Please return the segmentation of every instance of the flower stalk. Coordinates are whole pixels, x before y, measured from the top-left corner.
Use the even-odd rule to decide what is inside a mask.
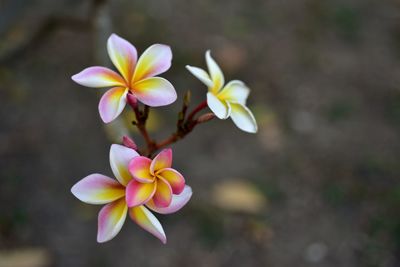
[[[185,119],[190,102],[190,91],[187,91],[184,98],[182,109],[178,114],[177,127],[175,132],[174,132],[168,137],[158,142],[150,137],[146,127],[146,122],[148,118],[150,110],[149,106],[145,105],[144,106],[143,110],[140,110],[137,102],[131,103],[129,100],[128,102],[131,106],[134,112],[136,120],[131,123],[136,126],[139,132],[142,136],[146,144],[146,149],[138,149],[141,155],[145,155],[150,158],[157,150],[164,148],[182,139],[191,132],[198,124],[203,123],[209,121],[215,117],[212,113],[208,113],[203,115],[196,119],[193,118],[201,111],[207,107],[207,102],[205,101],[202,102],[191,111],[189,115]]]

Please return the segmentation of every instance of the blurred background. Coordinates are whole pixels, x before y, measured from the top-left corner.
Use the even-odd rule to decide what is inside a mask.
[[[339,0],[251,0],[220,1],[150,0],[143,1],[121,0],[112,1],[50,0],[0,0],[0,267],[167,266],[349,266],[400,266],[400,3],[396,0],[371,1]],[[121,143],[120,136],[129,132],[139,144],[142,140],[130,124],[133,115],[126,109],[122,119],[105,127],[98,116],[97,103],[103,90],[85,88],[70,81],[72,75],[91,65],[110,65],[106,50],[106,40],[113,31],[133,43],[140,53],[153,43],[165,43],[172,47],[174,58],[172,67],[165,75],[176,87],[179,97],[175,104],[152,111],[149,125],[152,135],[158,139],[172,132],[185,90],[191,89],[193,105],[205,98],[205,87],[183,67],[187,64],[205,67],[204,53],[208,48],[224,70],[226,80],[241,79],[253,89],[248,102],[259,123],[259,133],[252,135],[239,131],[230,120],[214,120],[201,126],[174,147],[174,166],[183,173],[195,192],[191,200],[181,212],[171,216],[158,216],[169,238],[166,246],[128,219],[119,236],[105,244],[96,244],[97,216],[100,207],[82,203],[70,193],[71,186],[86,175],[95,172],[111,175],[108,157],[110,143]]]

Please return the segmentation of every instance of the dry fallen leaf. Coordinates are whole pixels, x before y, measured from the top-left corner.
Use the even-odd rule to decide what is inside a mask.
[[[23,248],[25,249],[5,250],[0,251],[0,267],[46,267],[51,265],[51,260],[50,253],[46,250],[42,248]]]
[[[266,208],[267,203],[267,199],[257,189],[254,185],[248,182],[240,180],[232,180],[219,183],[215,185],[212,191],[212,198],[215,204],[219,207],[223,209],[236,212],[259,213]]]

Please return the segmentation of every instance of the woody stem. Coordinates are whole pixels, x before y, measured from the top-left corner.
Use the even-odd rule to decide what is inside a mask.
[[[133,109],[135,114],[136,120],[134,123],[143,137],[146,143],[147,148],[147,152],[145,153],[144,150],[142,154],[148,154],[154,149],[155,144],[156,144],[154,140],[152,140],[146,128],[146,122],[148,117],[149,111],[149,106],[145,105],[143,111],[140,111],[138,105],[136,105]]]
[[[194,108],[187,118],[183,123],[179,123],[179,120],[177,126],[177,130],[173,133],[167,138],[157,143],[156,142],[150,151],[149,149],[149,154],[153,153],[157,150],[165,147],[176,142],[181,139],[182,139],[192,131],[200,122],[197,120],[193,119],[196,114],[202,110],[207,107],[207,102],[203,100],[198,106]]]

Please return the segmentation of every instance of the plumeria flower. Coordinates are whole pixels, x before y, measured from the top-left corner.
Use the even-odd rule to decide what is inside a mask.
[[[166,208],[170,206],[174,196],[181,194],[185,187],[185,179],[179,172],[172,168],[172,149],[164,149],[152,160],[144,156],[135,157],[129,164],[129,171],[133,178],[127,186],[126,193],[126,200],[128,207],[133,207],[141,205],[145,203],[150,208],[157,211],[157,210]]]
[[[99,110],[102,120],[106,123],[113,121],[123,110],[127,101],[127,94],[131,94],[144,104],[154,107],[167,105],[173,103],[177,97],[176,92],[172,84],[164,78],[154,76],[163,73],[171,67],[172,53],[169,46],[160,44],[155,44],[146,49],[142,55],[137,60],[137,52],[135,47],[129,42],[113,33],[109,38],[107,44],[108,53],[111,60],[119,72],[119,74],[108,68],[97,66],[87,68],[72,77],[75,82],[84,86],[97,88],[106,87],[112,87],[102,97],[99,104]]]
[[[108,241],[115,237],[121,229],[129,212],[131,219],[144,229],[158,238],[165,244],[166,242],[166,236],[160,223],[155,216],[151,213],[149,209],[162,214],[167,214],[175,212],[182,208],[188,202],[192,195],[192,191],[190,187],[186,185],[179,187],[180,193],[172,195],[169,204],[160,208],[152,202],[147,203],[143,202],[139,205],[128,208],[126,200],[128,195],[126,186],[130,185],[133,180],[128,168],[130,162],[134,159],[140,156],[135,150],[120,145],[112,144],[110,151],[110,162],[111,168],[117,180],[111,178],[104,175],[95,173],[84,178],[73,186],[71,190],[74,196],[85,203],[94,204],[106,204],[100,211],[98,217],[98,226],[97,241],[100,243]],[[130,198],[133,193],[129,193]]]
[[[208,87],[207,99],[207,103],[209,107],[218,118],[223,119],[231,118],[238,128],[244,131],[252,133],[257,132],[257,123],[251,111],[246,106],[246,101],[250,91],[248,87],[241,81],[237,80],[232,80],[225,85],[224,76],[219,66],[211,56],[210,51],[206,51],[206,61],[209,73],[200,68],[191,66],[185,66],[188,70]]]

